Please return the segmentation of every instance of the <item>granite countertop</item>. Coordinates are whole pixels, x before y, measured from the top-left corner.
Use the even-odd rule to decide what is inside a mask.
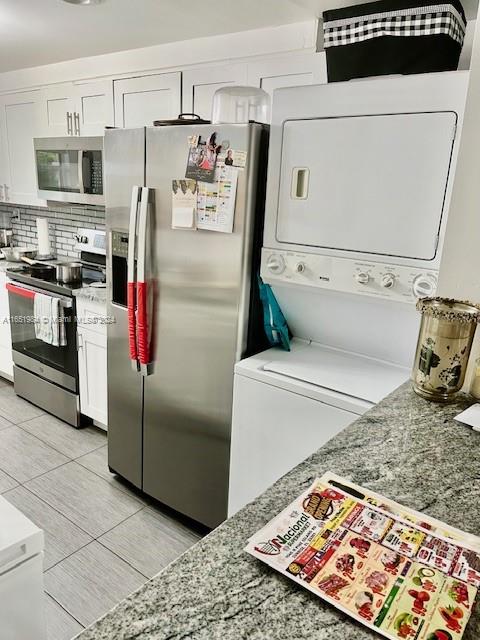
[[[0,259],[0,271],[5,273],[7,269],[14,268],[18,268],[24,266],[24,262],[18,262],[8,261],[4,259]]]
[[[430,403],[416,396],[407,382],[281,479],[257,499],[206,537],[91,627],[78,636],[82,640],[184,640],[366,640],[380,637],[242,551],[248,538],[266,523],[324,472],[331,471],[415,509],[480,536],[480,434],[454,421],[453,417],[471,403],[466,398],[447,406]],[[478,640],[480,636],[480,605],[478,601],[463,640]]]
[[[106,314],[106,301],[107,299],[106,288],[93,287],[89,286],[85,286],[73,290],[73,296],[83,298],[100,303],[105,305],[105,312]]]

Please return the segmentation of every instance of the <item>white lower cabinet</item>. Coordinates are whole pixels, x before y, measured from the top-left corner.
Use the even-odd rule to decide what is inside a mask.
[[[13,378],[13,362],[12,357],[11,334],[9,312],[9,306],[8,293],[6,289],[6,282],[7,280],[5,272],[0,272],[0,376],[12,380]]]
[[[104,304],[79,299],[77,303],[77,316],[79,320],[77,328],[80,407],[81,413],[106,426],[108,421],[107,350],[107,336],[105,324],[94,324],[95,317],[101,318],[105,315]]]

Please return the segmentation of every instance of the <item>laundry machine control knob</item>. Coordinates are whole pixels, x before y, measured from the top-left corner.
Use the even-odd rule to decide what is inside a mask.
[[[360,272],[355,275],[355,278],[358,284],[367,285],[370,280],[370,276],[368,273],[364,272]]]
[[[282,274],[285,269],[285,261],[281,255],[272,254],[267,261],[267,267],[269,271],[275,274]]]
[[[301,274],[305,272],[306,270],[306,264],[303,262],[298,262],[296,265],[295,269],[297,273]]]
[[[395,283],[395,275],[391,273],[385,273],[381,279],[381,283],[382,287],[389,289],[394,287]]]
[[[435,294],[437,284],[437,280],[434,274],[420,274],[414,278],[412,286],[413,294],[418,298],[422,298],[431,296]]]

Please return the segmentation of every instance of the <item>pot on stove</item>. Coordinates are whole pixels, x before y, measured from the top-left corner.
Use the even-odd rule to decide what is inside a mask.
[[[73,283],[77,283],[82,281],[82,264],[79,262],[63,262],[56,265],[56,277],[57,281],[66,284]]]

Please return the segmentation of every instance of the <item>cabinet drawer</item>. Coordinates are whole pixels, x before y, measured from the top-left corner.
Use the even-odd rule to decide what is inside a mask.
[[[102,303],[84,298],[77,298],[77,320],[79,329],[86,329],[103,335],[106,337],[107,333],[106,314],[106,303]]]

